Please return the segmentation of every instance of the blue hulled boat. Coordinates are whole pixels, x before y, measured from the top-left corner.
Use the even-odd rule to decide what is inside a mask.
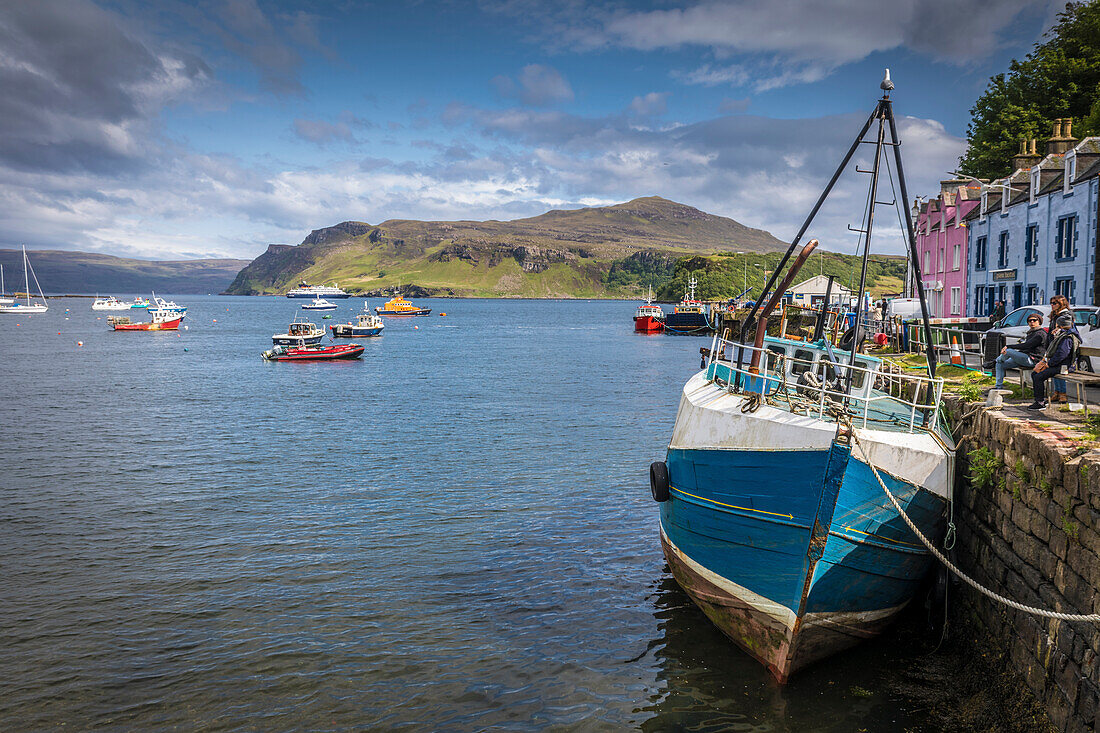
[[[886,77],[883,96],[735,338],[714,339],[703,368],[684,387],[665,462],[650,467],[653,497],[661,502],[659,535],[674,578],[715,625],[784,682],[798,669],[879,632],[913,598],[933,559],[891,504],[883,484],[925,536],[935,541],[943,537],[954,478],[954,444],[939,415],[943,380],[937,379],[931,352],[927,374],[913,376],[876,357],[835,349],[824,310],[810,341],[766,337],[767,319],[818,242],[808,243],[777,288],[775,283],[803,234],[873,122],[879,123],[868,210],[862,228],[864,266],[857,303],[863,303],[879,168],[884,149],[892,146],[900,182],[899,202],[907,201]],[[915,246],[910,214],[906,209],[911,257]]]

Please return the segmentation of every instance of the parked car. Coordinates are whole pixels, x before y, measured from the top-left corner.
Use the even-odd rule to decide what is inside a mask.
[[[1000,321],[994,324],[982,336],[982,353],[986,353],[985,344],[986,337],[992,334],[999,334],[1004,337],[1008,347],[1022,339],[1028,330],[1027,319],[1030,315],[1039,314],[1043,319],[1043,327],[1049,327],[1048,317],[1051,309],[1049,305],[1038,304],[1018,308],[1009,313]],[[1100,307],[1079,305],[1072,307],[1075,323],[1081,335],[1083,345],[1093,347],[1100,346],[1100,325],[1090,325],[1090,321],[1100,324],[1100,319],[1089,319],[1092,315],[1100,312]],[[1100,370],[1100,363],[1094,363],[1090,357],[1078,356],[1077,369],[1092,372]]]

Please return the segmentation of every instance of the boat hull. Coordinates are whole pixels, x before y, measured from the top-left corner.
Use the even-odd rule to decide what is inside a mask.
[[[317,350],[299,349],[290,348],[283,353],[263,352],[262,356],[269,361],[317,361],[359,359],[365,348],[358,344],[343,344]]]
[[[111,324],[114,331],[155,331],[178,330],[183,317],[172,320],[161,322],[123,323]]]
[[[677,333],[704,334],[710,331],[711,327],[706,315],[699,313],[671,313],[666,315],[663,329],[667,332]]]
[[[301,306],[302,310],[318,311],[329,311],[336,310],[337,306],[333,305],[325,306],[320,306],[304,305]]]
[[[287,334],[277,335],[273,335],[272,339],[273,345],[280,346],[289,346],[303,343],[307,345],[314,345],[320,342],[325,333],[321,332],[310,336],[291,336]]]
[[[634,323],[635,331],[647,333],[661,332],[664,328],[663,322],[651,316],[634,316]]]
[[[665,556],[676,580],[713,623],[783,683],[798,669],[879,633],[914,597],[931,564],[931,557],[890,504],[866,461],[873,461],[884,481],[924,534],[935,542],[944,532],[946,502],[953,473],[953,458],[930,434],[856,429],[859,445],[855,450],[834,442],[837,427],[832,423],[789,413],[767,405],[747,414],[740,412],[741,399],[697,376],[687,384],[668,453],[669,499],[661,504],[661,537]]]
[[[329,326],[332,332],[333,337],[340,338],[355,338],[380,336],[383,330],[382,326],[374,327],[362,327],[346,324],[335,324]]]
[[[380,307],[375,308],[377,315],[386,316],[394,316],[398,317],[405,316],[428,316],[431,312],[431,308],[420,308],[412,310],[402,311],[390,311],[384,310]]]
[[[286,295],[287,298],[296,299],[309,299],[311,300],[318,297],[322,297],[326,299],[346,299],[350,297],[350,294],[346,293],[300,293],[288,292]]]
[[[22,305],[7,305],[3,306],[0,306],[0,313],[11,314],[37,314],[47,312],[48,308],[47,306],[38,306],[34,305],[30,306]]]

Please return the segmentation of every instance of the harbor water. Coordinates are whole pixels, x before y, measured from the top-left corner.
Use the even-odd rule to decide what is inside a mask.
[[[283,298],[169,296],[189,307],[185,332],[112,333],[87,299],[52,299],[44,316],[0,316],[2,463],[0,470],[0,641],[0,730],[133,729],[828,731],[925,729],[928,715],[890,681],[918,652],[890,635],[803,671],[784,688],[723,637],[674,584],[661,555],[656,506],[648,494],[648,464],[663,459],[683,383],[699,367],[700,338],[633,334],[631,302],[424,300],[433,316],[388,321],[382,338],[365,339],[361,361],[275,364],[259,358],[301,305]],[[363,301],[341,303],[328,323],[350,321]]]

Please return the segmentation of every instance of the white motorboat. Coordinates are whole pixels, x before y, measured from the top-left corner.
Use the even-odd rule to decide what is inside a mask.
[[[153,304],[149,306],[150,310],[154,309],[168,313],[174,313],[182,315],[186,313],[187,309],[185,306],[181,306],[172,301],[167,301],[155,295],[156,292],[152,293]]]
[[[39,284],[31,266],[24,245],[23,250],[23,257],[25,280],[26,303],[16,303],[5,305],[0,305],[0,313],[11,314],[24,314],[45,313],[48,309]],[[42,302],[32,301],[29,286],[29,282],[32,276],[39,291],[39,298]]]
[[[113,296],[109,296],[102,298],[97,296],[92,305],[92,310],[99,311],[115,311],[128,310],[131,308],[131,304],[119,300]]]
[[[303,310],[325,311],[336,310],[338,306],[335,304],[323,298],[318,297],[313,299],[310,303],[301,306]]]
[[[305,345],[313,345],[319,343],[325,334],[325,330],[301,317],[296,317],[289,325],[285,333],[273,334],[272,339],[274,345],[283,346],[300,344]]]

